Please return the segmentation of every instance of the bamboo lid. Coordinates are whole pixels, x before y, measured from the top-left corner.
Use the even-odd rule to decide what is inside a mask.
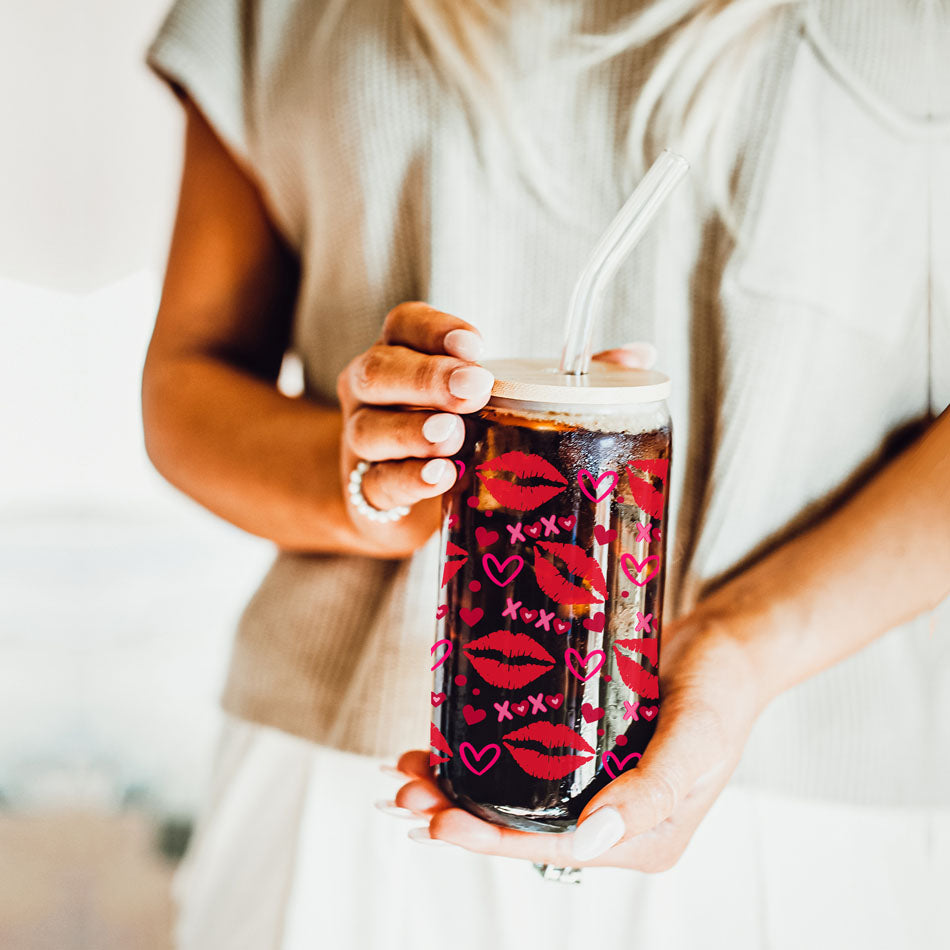
[[[632,369],[609,363],[593,361],[589,373],[582,375],[561,374],[555,361],[548,359],[500,359],[482,361],[481,365],[493,373],[495,380],[491,398],[497,398],[557,405],[562,404],[597,406],[653,402],[666,399],[671,391],[670,377],[653,370]]]

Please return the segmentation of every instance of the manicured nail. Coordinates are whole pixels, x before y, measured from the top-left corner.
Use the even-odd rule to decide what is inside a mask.
[[[474,361],[479,358],[483,350],[483,344],[480,336],[472,331],[461,329],[455,329],[447,333],[443,340],[443,348],[447,354],[466,360]]]
[[[590,860],[602,854],[621,839],[625,830],[624,822],[618,810],[612,806],[607,805],[600,808],[594,812],[578,826],[573,835],[572,849],[574,858],[580,861]]]
[[[447,846],[450,843],[439,839],[432,838],[429,833],[429,828],[426,824],[412,829],[408,833],[408,837],[415,842],[422,844]]]
[[[448,413],[439,413],[428,417],[421,428],[424,436],[430,443],[437,444],[445,441],[462,426],[461,419],[456,415]]]
[[[483,399],[489,396],[495,378],[488,370],[478,366],[467,366],[455,370],[449,378],[448,387],[451,394],[460,399]]]
[[[397,805],[394,800],[381,799],[374,802],[374,807],[382,813],[396,817],[403,818],[418,819],[417,815],[409,809]]]
[[[404,780],[408,779],[408,776],[395,767],[388,764],[379,764],[379,769],[382,773]]]
[[[447,472],[450,464],[447,460],[439,458],[430,460],[423,465],[420,471],[420,475],[423,481],[431,485],[437,485]]]
[[[653,343],[642,341],[628,343],[624,344],[619,348],[631,353],[643,368],[651,368],[655,363],[657,359],[657,349]]]

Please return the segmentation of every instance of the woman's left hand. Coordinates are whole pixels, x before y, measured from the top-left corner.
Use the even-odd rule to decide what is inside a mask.
[[[559,866],[614,866],[653,872],[669,869],[681,856],[695,830],[736,767],[755,718],[768,700],[743,639],[732,634],[727,621],[697,612],[664,628],[660,660],[660,708],[655,733],[636,768],[629,768],[598,793],[580,813],[577,830],[569,834],[539,834],[506,829],[477,818],[448,800],[434,780],[426,751],[410,751],[401,756],[397,768],[411,779],[398,790],[395,804],[429,820],[429,836],[476,852],[524,859]]]

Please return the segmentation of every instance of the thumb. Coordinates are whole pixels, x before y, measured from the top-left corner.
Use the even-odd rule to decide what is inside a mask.
[[[590,860],[622,841],[652,829],[670,817],[679,803],[686,797],[699,777],[710,769],[710,752],[719,748],[717,718],[701,712],[672,712],[664,718],[662,707],[656,730],[636,768],[622,774],[595,796],[582,811],[573,838],[573,857],[580,861]]]
[[[618,364],[633,369],[650,369],[655,365],[657,357],[657,351],[655,346],[648,342],[640,341],[625,344],[619,347],[602,351],[594,355],[592,359]]]

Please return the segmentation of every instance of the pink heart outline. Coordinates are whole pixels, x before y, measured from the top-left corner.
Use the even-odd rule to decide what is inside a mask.
[[[635,758],[639,760],[642,754],[637,752],[630,753],[621,760],[619,760],[613,751],[608,751],[603,754],[602,761],[604,769],[613,780],[619,776],[611,769],[608,760],[608,756],[616,764],[617,772],[622,772],[625,765],[630,759]]]
[[[614,470],[608,470],[599,477],[595,479],[592,473],[583,468],[578,474],[577,478],[579,486],[586,496],[595,502],[600,502],[610,494],[616,486],[619,479],[618,473]],[[596,494],[599,486],[606,479],[611,479],[609,486],[606,490],[599,494]],[[593,491],[589,491],[584,482],[584,476],[592,483]]]
[[[482,558],[482,564],[486,574],[493,583],[500,587],[504,587],[511,583],[518,575],[524,567],[524,559],[519,555],[511,555],[502,562],[492,554],[485,554]],[[496,569],[501,575],[505,570],[507,565],[512,561],[516,562],[515,568],[507,578],[499,579],[495,572]],[[494,571],[490,565],[489,562],[493,562],[494,566]]]
[[[475,746],[470,742],[465,741],[459,746],[459,755],[464,765],[475,775],[481,775],[488,771],[497,761],[500,756],[500,746],[494,743],[489,744],[485,746],[480,750],[476,750]],[[484,754],[491,750],[494,752],[487,765],[479,769],[475,768],[470,762],[468,758],[469,753],[477,764]]]
[[[448,648],[444,654],[440,657],[430,669],[433,672],[441,666],[447,659],[452,652],[453,648],[453,645],[451,641],[447,639],[440,639],[434,643],[430,649],[430,656],[434,654],[437,649],[443,644],[447,646]]]
[[[579,651],[572,647],[565,650],[565,661],[570,672],[583,682],[587,681],[597,674],[603,666],[606,659],[606,655],[603,650],[594,650],[585,657],[581,657]],[[585,676],[582,676],[573,663],[573,657],[576,657],[581,666],[585,668],[596,657],[599,661],[594,669]]]
[[[636,560],[631,553],[623,553],[620,559],[621,566],[624,573],[632,583],[639,587],[643,587],[654,577],[658,574],[660,565],[660,558],[658,554],[650,555],[641,562]],[[636,575],[643,571],[651,561],[656,563],[652,569],[642,581],[637,579]],[[635,574],[631,574],[626,563],[629,561],[637,568]]]
[[[458,476],[460,479],[464,475],[466,468],[465,464],[462,460],[455,459],[454,462],[459,467],[459,471]]]

